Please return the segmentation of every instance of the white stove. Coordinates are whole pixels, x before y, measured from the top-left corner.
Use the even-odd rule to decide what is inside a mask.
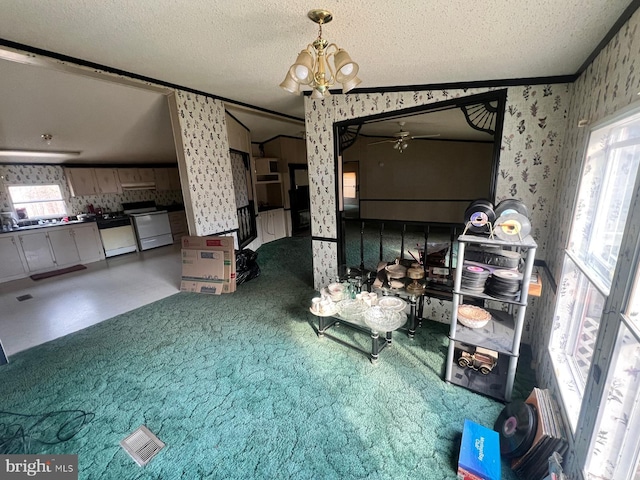
[[[124,203],[123,206],[124,213],[128,214],[132,219],[139,249],[142,251],[154,248],[172,244],[173,239],[167,210],[158,210],[154,201],[140,202]]]

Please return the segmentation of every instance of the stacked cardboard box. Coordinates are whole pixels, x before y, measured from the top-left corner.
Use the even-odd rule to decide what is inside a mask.
[[[236,263],[234,245],[234,237],[228,236],[215,236],[205,237],[185,236],[181,238],[182,250],[182,272],[181,291],[215,294],[231,293],[236,291]]]

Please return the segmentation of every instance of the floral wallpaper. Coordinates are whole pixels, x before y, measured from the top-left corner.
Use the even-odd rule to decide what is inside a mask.
[[[248,205],[249,203],[246,175],[247,175],[247,169],[244,162],[243,155],[236,152],[230,152],[234,190],[237,208],[240,208]]]
[[[190,203],[195,221],[195,236],[205,236],[238,228],[237,211],[232,168],[229,151],[224,104],[219,100],[204,96],[177,90],[176,98],[181,137],[184,150],[184,169],[181,168],[181,175],[185,174],[189,187],[188,192],[184,192],[185,200]]]
[[[332,282],[337,277],[338,273],[335,260],[337,257],[337,243],[329,241],[313,240],[312,245],[313,264],[320,268],[314,268],[314,283],[316,290],[320,291],[325,286]]]
[[[545,259],[548,233],[559,173],[563,134],[566,127],[569,92],[568,84],[508,87],[496,196],[496,203],[508,197],[519,199],[528,207],[533,236],[538,244],[537,258]],[[336,240],[335,161],[333,147],[333,122],[403,109],[496,90],[491,88],[476,89],[335,95],[325,99],[305,98],[305,113],[311,201],[312,236]],[[334,278],[337,270],[337,255],[331,262],[327,259],[321,264],[314,263],[314,279]],[[528,343],[536,308],[529,308],[523,338]],[[439,307],[434,313],[435,319],[445,319],[447,310]],[[314,288],[322,288],[317,282]]]
[[[62,165],[26,165],[0,165],[0,178],[2,182],[0,190],[0,207],[2,211],[10,211],[12,207],[6,186],[10,185],[31,184],[56,184],[60,186],[67,206],[68,215],[74,215],[87,212],[87,205],[91,203],[95,207],[100,207],[106,212],[113,212],[122,211],[122,203],[149,200],[153,200],[159,205],[183,204],[181,191],[132,190],[126,191],[121,194],[104,194],[72,197]]]

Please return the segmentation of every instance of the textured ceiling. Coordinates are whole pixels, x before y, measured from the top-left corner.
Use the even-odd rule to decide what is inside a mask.
[[[631,0],[512,0],[508,1],[430,0],[407,0],[397,3],[379,0],[365,2],[325,1],[321,3],[296,0],[193,0],[178,3],[174,0],[88,2],[84,0],[58,0],[52,2],[17,0],[3,3],[0,32],[5,39],[173,83],[299,117],[303,116],[302,100],[285,93],[278,86],[299,51],[316,38],[318,27],[305,16],[313,8],[326,8],[333,12],[334,20],[324,27],[324,37],[349,51],[353,59],[359,63],[363,88],[562,75],[575,73],[629,4]]]
[[[351,2],[330,0],[321,3],[293,0],[194,0],[179,2],[173,0],[88,2],[84,0],[57,0],[53,3],[34,0],[13,0],[3,3],[0,19],[0,38],[7,40],[209,93],[220,97],[301,118],[303,114],[303,99],[284,92],[278,86],[299,51],[315,39],[318,27],[305,16],[310,9],[323,7],[333,12],[333,21],[324,27],[324,38],[346,49],[360,66],[361,89],[410,85],[570,75],[577,72],[632,0],[513,0],[509,1],[423,0]],[[251,129],[254,141],[262,141],[280,133],[296,135],[304,126],[271,119],[268,129],[263,120],[242,110],[233,114]]]

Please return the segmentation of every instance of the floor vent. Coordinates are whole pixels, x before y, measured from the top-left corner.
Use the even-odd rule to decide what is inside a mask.
[[[25,294],[27,295],[22,295],[15,298],[20,302],[31,299],[33,298],[31,294]]]
[[[120,444],[139,466],[145,466],[161,449],[165,447],[165,444],[161,441],[150,431],[143,425],[142,425],[130,435],[121,441]]]

